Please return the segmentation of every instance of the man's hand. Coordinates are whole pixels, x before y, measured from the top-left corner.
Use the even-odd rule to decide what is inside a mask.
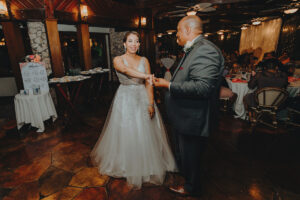
[[[164,79],[160,78],[155,78],[154,76],[153,81],[153,83],[155,87],[160,87],[169,88],[170,82]]]

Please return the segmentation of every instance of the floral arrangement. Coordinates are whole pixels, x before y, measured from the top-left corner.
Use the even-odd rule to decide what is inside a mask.
[[[41,56],[40,56],[37,54],[33,55],[28,55],[25,57],[25,61],[28,62],[41,62]]]

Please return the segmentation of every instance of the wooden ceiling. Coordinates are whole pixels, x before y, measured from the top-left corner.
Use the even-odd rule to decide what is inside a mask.
[[[205,23],[204,28],[206,32],[214,32],[221,29],[226,30],[231,30],[240,31],[241,25],[244,24],[250,24],[253,19],[259,18],[264,21],[280,17],[290,17],[283,13],[284,10],[291,7],[296,8],[300,8],[300,0],[209,0],[211,1],[203,0],[191,0],[183,2],[175,3],[168,7],[162,7],[156,10],[154,14],[155,22],[155,27],[157,31],[164,32],[169,29],[176,29],[176,25],[179,20],[185,15],[187,10],[181,6],[191,7],[200,3],[212,3],[211,7],[215,8],[215,11],[209,12],[197,12],[197,15],[200,16]],[[299,15],[300,11],[298,11],[295,15]]]
[[[149,21],[154,20],[155,31],[159,32],[171,29],[176,29],[176,25],[179,20],[186,12],[183,6],[187,7],[191,7],[196,4],[209,2],[216,11],[210,12],[198,12],[197,14],[206,22],[205,26],[208,31],[213,31],[214,27],[225,29],[238,29],[242,24],[250,22],[253,18],[262,17],[266,20],[275,17],[281,17],[283,14],[283,10],[291,6],[296,7],[300,7],[300,0],[5,0],[11,13],[11,19],[16,20],[33,20],[44,19],[46,15],[47,5],[51,3],[54,10],[54,15],[61,23],[77,23],[78,19],[78,10],[80,2],[87,5],[89,14],[87,22],[94,25],[113,27],[136,27],[134,20],[139,16],[146,16]],[[152,28],[150,23],[146,28]]]

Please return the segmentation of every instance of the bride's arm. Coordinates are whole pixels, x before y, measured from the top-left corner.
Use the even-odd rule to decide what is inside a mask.
[[[155,109],[154,108],[154,96],[152,83],[151,85],[149,81],[145,81],[145,85],[148,96],[149,101],[148,110],[149,113],[151,118],[154,116]],[[145,66],[146,74],[152,75],[151,74],[150,65],[147,59],[145,58],[144,57],[145,61]]]
[[[149,79],[151,75],[148,75],[146,74],[133,69],[126,66],[123,61],[121,57],[119,56],[118,56],[114,58],[113,63],[115,69],[119,72],[127,75],[131,77],[145,79]]]

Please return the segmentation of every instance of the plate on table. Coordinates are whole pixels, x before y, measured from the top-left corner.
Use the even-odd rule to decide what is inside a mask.
[[[245,80],[237,78],[233,78],[231,81],[234,83],[247,83],[247,80]]]
[[[106,72],[110,71],[110,69],[102,69],[102,71]]]
[[[81,71],[80,74],[87,75],[91,73],[88,71]]]
[[[102,68],[100,67],[98,67],[93,69],[95,70],[93,71],[100,72],[102,71]]]
[[[53,78],[49,80],[49,83],[53,83],[60,82],[60,78]]]

